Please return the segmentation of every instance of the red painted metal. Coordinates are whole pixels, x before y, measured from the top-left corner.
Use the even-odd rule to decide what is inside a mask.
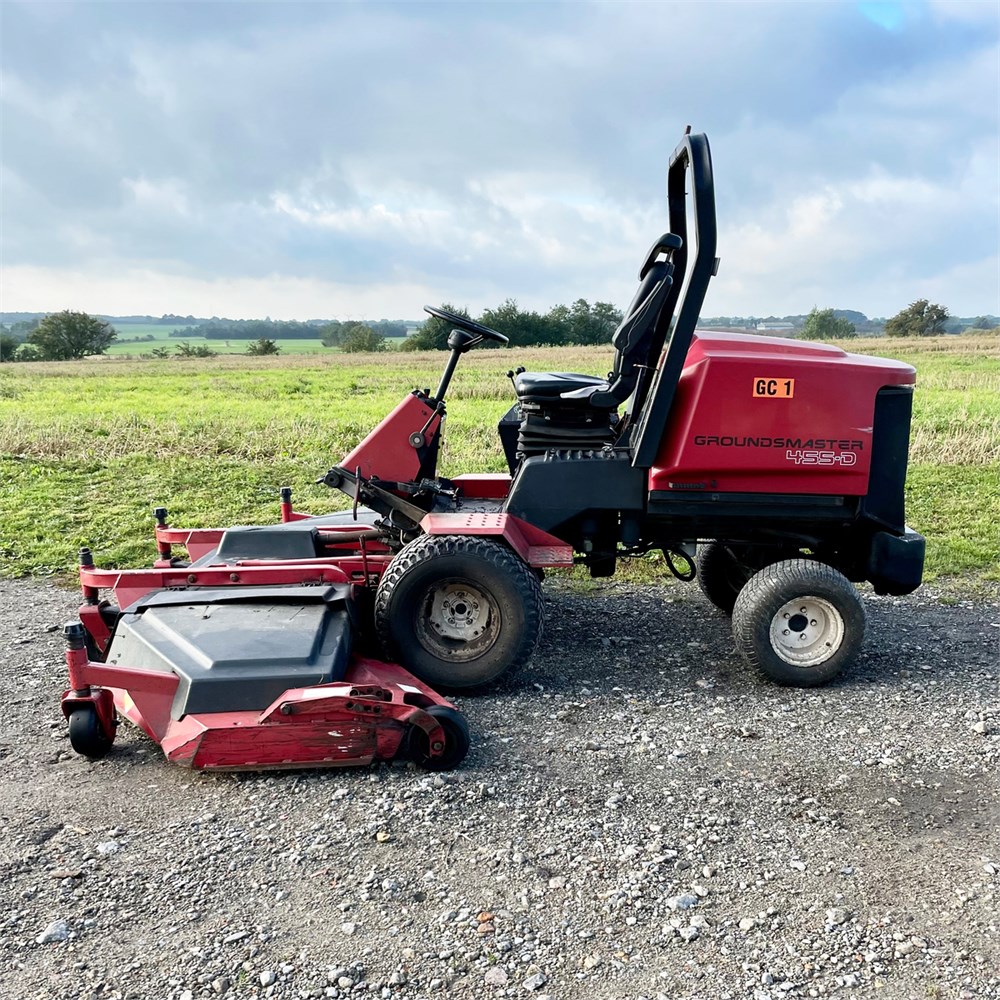
[[[90,587],[94,594],[93,604],[89,600],[79,608],[79,614],[80,620],[98,648],[104,652],[111,637],[111,632],[100,611],[100,607],[96,599],[98,593],[97,588]]]
[[[649,475],[649,490],[693,489],[692,483],[713,491],[815,494],[820,495],[865,495],[868,491],[876,393],[884,386],[913,385],[916,370],[900,362],[846,353],[836,346],[746,335],[696,333],[677,387],[669,426],[665,429],[656,461]],[[786,381],[793,395],[754,395],[759,379],[784,390]]]
[[[163,561],[171,558],[171,545],[181,545],[186,549],[192,561],[199,559],[218,548],[226,529],[213,528],[205,529],[182,529],[163,526],[156,526],[157,547]]]
[[[358,469],[365,480],[375,477],[385,480],[403,482],[415,480],[419,476],[421,462],[418,452],[410,443],[410,436],[422,431],[425,441],[430,442],[440,425],[441,415],[421,399],[411,393],[351,452],[340,463],[340,467],[353,472]]]
[[[67,689],[63,694],[61,704],[61,710],[65,718],[69,718],[74,710],[83,706],[92,706],[96,713],[101,727],[105,734],[113,740],[117,724],[113,691],[107,688],[94,687],[81,690]]]
[[[498,512],[494,513],[428,513],[421,522],[421,528],[428,534],[437,535],[494,536],[503,538],[529,565],[536,567],[573,566],[573,550],[571,545],[523,520],[512,515]]]
[[[512,479],[510,475],[505,473],[479,473],[475,474],[463,474],[452,478],[452,482],[460,488],[462,496],[471,499],[505,499],[508,495]]]

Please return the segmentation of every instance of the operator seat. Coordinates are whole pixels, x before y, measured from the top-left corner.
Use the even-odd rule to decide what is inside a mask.
[[[651,248],[639,273],[640,285],[612,339],[615,350],[614,367],[606,379],[575,373],[520,373],[515,379],[514,386],[518,401],[510,427],[516,426],[516,441],[505,447],[513,473],[518,462],[554,450],[602,450],[614,441],[619,420],[617,410],[643,383],[643,376],[649,374],[657,362],[669,316],[663,314],[675,297],[671,295],[674,270],[673,253],[683,245],[680,237],[669,233],[663,235]]]
[[[553,372],[546,373],[522,372],[515,379],[514,386],[519,404],[528,404],[529,409],[539,406],[588,407],[608,411],[615,410],[633,391],[643,368],[650,364],[649,353],[658,318],[673,283],[674,266],[671,259],[672,251],[681,247],[681,238],[669,233],[663,235],[651,248],[639,273],[640,285],[612,339],[616,352],[613,370],[606,379],[582,374]],[[661,253],[666,259],[659,261]]]

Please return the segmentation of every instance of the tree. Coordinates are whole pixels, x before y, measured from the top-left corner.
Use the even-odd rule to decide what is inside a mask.
[[[516,346],[560,344],[564,342],[566,330],[562,324],[550,314],[544,316],[534,311],[520,310],[515,299],[509,298],[495,308],[485,310],[478,320],[482,324],[508,337],[511,344]]]
[[[597,302],[593,307],[583,298],[574,301],[569,314],[569,329],[567,341],[578,344],[608,344],[622,319],[622,312],[609,303]]]
[[[116,331],[109,323],[82,312],[65,310],[45,317],[27,337],[28,342],[35,345],[46,360],[66,360],[82,358],[87,355],[102,354],[116,338]]]
[[[806,318],[800,335],[802,339],[813,340],[820,340],[851,337],[856,335],[855,325],[847,319],[836,316],[834,309],[830,308],[819,310],[814,306]]]
[[[41,320],[37,318],[33,319],[23,320],[15,322],[10,326],[9,332],[13,335],[20,341],[24,341],[29,334],[38,327]]]
[[[345,329],[341,343],[341,348],[344,352],[349,353],[380,352],[386,350],[387,346],[385,337],[378,333],[365,323],[357,323],[349,326]]]
[[[905,309],[886,321],[885,328],[886,336],[898,337],[940,335],[943,331],[950,314],[947,307],[937,304],[930,304],[927,299],[919,299],[912,303]]]
[[[5,362],[12,361],[20,345],[18,338],[8,332],[0,333],[0,362]]]
[[[19,362],[30,362],[43,360],[43,356],[38,347],[33,344],[27,343],[22,343],[19,347],[14,357],[14,361]]]
[[[979,331],[994,332],[998,327],[998,325],[991,316],[983,315],[974,319],[969,329]]]
[[[248,344],[246,354],[253,356],[257,356],[276,355],[280,353],[280,348],[273,340],[262,337]]]
[[[206,344],[192,345],[186,341],[177,345],[176,350],[178,356],[185,358],[209,358],[217,356],[217,352],[213,350]]]

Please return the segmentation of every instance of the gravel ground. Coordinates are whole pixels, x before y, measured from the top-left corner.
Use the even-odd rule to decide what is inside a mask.
[[[549,587],[547,638],[530,668],[500,690],[459,701],[473,729],[474,747],[462,770],[438,777],[401,765],[346,771],[204,776],[166,765],[153,743],[124,727],[110,757],[93,765],[71,754],[58,707],[64,676],[59,625],[73,615],[75,595],[43,584],[0,582],[0,666],[8,707],[0,727],[0,860],[4,901],[0,934],[0,995],[9,998],[185,1000],[201,997],[504,997],[597,998],[1000,997],[1000,607],[979,601],[945,603],[928,593],[900,600],[866,597],[870,638],[863,659],[839,684],[813,691],[782,689],[746,672],[732,650],[727,621],[692,588],[634,589],[610,584],[587,594]]]

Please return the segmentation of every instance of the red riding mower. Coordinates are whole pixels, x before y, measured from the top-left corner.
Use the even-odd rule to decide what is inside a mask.
[[[708,599],[731,616],[736,646],[747,661],[781,683],[810,686],[831,680],[852,661],[863,643],[865,614],[852,582],[870,581],[877,593],[906,594],[921,581],[925,540],[904,524],[903,496],[915,371],[903,363],[845,353],[835,346],[747,335],[695,333],[697,318],[718,263],[712,166],[706,136],[686,134],[670,159],[667,184],[670,230],[653,244],[639,271],[639,288],[614,337],[614,366],[607,379],[569,373],[510,372],[517,400],[497,428],[510,473],[438,476],[437,463],[447,390],[461,356],[478,345],[507,338],[470,320],[428,307],[427,311],[452,325],[447,363],[436,391],[414,390],[322,481],[351,498],[353,510],[316,517],[296,513],[284,489],[280,525],[189,530],[167,526],[165,509],[156,510],[159,559],[150,571],[100,571],[85,549],[81,557],[82,625],[68,626],[70,685],[63,701],[74,749],[95,758],[111,746],[117,711],[159,741],[170,759],[196,767],[246,768],[351,763],[391,758],[401,749],[431,768],[452,766],[463,758],[469,739],[462,718],[427,685],[459,689],[484,685],[530,658],[542,628],[541,570],[583,563],[596,578],[613,574],[618,559],[660,550],[677,577],[698,580]],[[392,664],[351,655],[352,633],[371,625]],[[116,604],[100,599],[102,589],[115,591]]]

